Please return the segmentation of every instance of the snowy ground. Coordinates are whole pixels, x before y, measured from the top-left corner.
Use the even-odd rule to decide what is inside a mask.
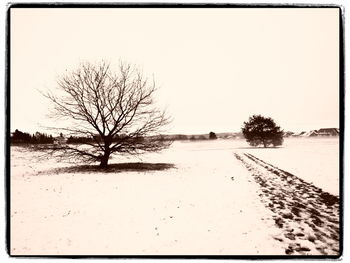
[[[17,147],[11,147],[11,254],[16,255],[68,254],[77,255],[150,255],[234,255],[337,254],[338,245],[337,226],[339,219],[337,212],[338,199],[334,202],[324,206],[323,197],[330,197],[318,188],[337,194],[338,174],[337,154],[338,141],[334,139],[313,140],[301,139],[286,140],[284,149],[246,149],[246,142],[238,140],[223,140],[196,142],[175,142],[173,146],[160,154],[150,154],[143,156],[141,160],[133,158],[116,158],[110,162],[126,162],[173,163],[177,168],[155,171],[123,171],[116,173],[76,172],[54,169],[71,165],[57,163],[53,160],[38,161],[35,156],[39,154]],[[315,195],[308,197],[312,207],[292,211],[306,215],[316,207],[324,209],[312,217],[283,215],[288,207],[288,180],[285,171],[292,173],[291,178],[298,182],[292,186],[315,190]],[[303,158],[309,158],[309,165],[304,167],[299,161],[292,163],[295,158]],[[286,199],[285,210],[275,204],[281,196]],[[317,220],[329,220],[324,227]],[[270,179],[276,184],[262,184]],[[295,156],[299,156],[283,162],[284,158]],[[277,191],[280,186],[285,196]],[[335,156],[329,157],[333,148]],[[315,180],[315,176],[326,180]],[[309,218],[313,223],[307,224]]]
[[[241,149],[245,152],[247,152],[280,168],[298,176],[306,181],[314,184],[326,191],[335,195],[339,195],[339,137],[330,137],[326,138],[286,138],[282,148],[275,148],[265,149],[261,148],[245,149]]]

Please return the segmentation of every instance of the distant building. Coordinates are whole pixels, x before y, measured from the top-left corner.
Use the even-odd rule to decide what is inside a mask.
[[[322,128],[317,131],[319,137],[320,136],[339,136],[339,129],[335,128]]]
[[[286,131],[288,132],[284,132],[284,137],[288,137],[296,135],[292,132],[290,131]]]
[[[320,136],[339,136],[339,130],[336,128],[322,128],[318,130],[309,131],[311,132],[307,133],[307,136],[313,137]]]
[[[298,136],[304,136],[306,133],[306,131],[302,131]]]
[[[290,137],[288,136],[295,137],[309,137],[328,136],[339,136],[339,129],[337,128],[322,128],[318,130],[313,130],[306,132],[307,131],[303,131],[299,133],[286,132],[285,135],[285,137]]]
[[[318,131],[314,130],[312,131],[307,135],[311,137],[319,136]]]

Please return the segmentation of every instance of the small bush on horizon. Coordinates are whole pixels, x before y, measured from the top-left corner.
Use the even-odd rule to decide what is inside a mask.
[[[210,132],[209,135],[209,139],[217,139],[217,137],[215,133],[214,132]]]

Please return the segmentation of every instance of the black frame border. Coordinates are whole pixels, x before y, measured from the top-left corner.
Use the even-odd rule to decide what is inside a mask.
[[[344,248],[344,218],[344,140],[345,118],[345,68],[344,63],[345,59],[344,26],[344,6],[333,4],[243,4],[221,3],[154,3],[150,2],[148,3],[11,3],[7,5],[6,16],[6,31],[5,80],[5,165],[5,196],[6,200],[5,205],[6,215],[5,232],[7,253],[10,258],[58,258],[81,259],[164,259],[215,259],[219,260],[236,259],[248,259],[252,260],[277,259],[339,259],[343,256]],[[96,8],[180,8],[184,9],[189,8],[284,8],[334,8],[339,10],[339,132],[339,183],[340,213],[339,222],[340,226],[339,231],[339,255],[237,255],[11,255],[11,226],[10,211],[11,207],[10,200],[11,191],[10,184],[10,170],[11,166],[10,153],[10,99],[11,91],[10,86],[11,50],[11,9],[15,8],[83,8],[85,9]]]

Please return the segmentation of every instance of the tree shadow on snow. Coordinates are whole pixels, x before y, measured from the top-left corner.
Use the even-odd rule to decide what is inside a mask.
[[[67,167],[56,168],[46,171],[39,172],[42,174],[48,174],[69,173],[118,173],[128,171],[133,171],[137,172],[140,171],[144,172],[153,171],[159,171],[168,169],[175,168],[175,164],[165,163],[150,163],[134,162],[132,163],[123,163],[111,164],[106,168],[101,168],[97,165],[83,165]]]
[[[276,149],[285,148],[281,146],[271,147],[260,147],[248,146],[246,147],[238,147],[235,149]]]

